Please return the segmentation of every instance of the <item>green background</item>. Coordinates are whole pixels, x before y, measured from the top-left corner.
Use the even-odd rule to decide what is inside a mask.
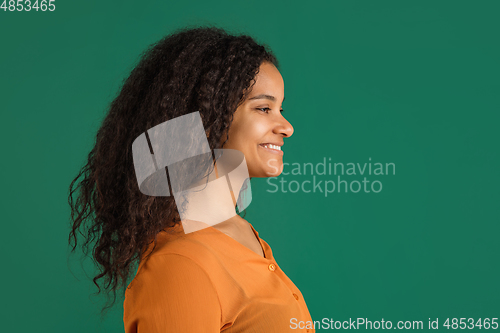
[[[248,33],[272,48],[280,60],[285,86],[285,115],[296,131],[285,143],[284,158],[287,163],[318,163],[330,158],[333,163],[395,163],[396,174],[366,177],[383,183],[381,193],[298,193],[269,192],[274,189],[264,178],[252,180],[253,200],[245,217],[271,246],[278,263],[304,295],[313,320],[361,318],[372,320],[422,320],[427,328],[428,318],[483,318],[500,318],[499,217],[499,105],[500,49],[498,41],[500,1],[255,1],[251,2],[165,1],[56,1],[55,12],[0,12],[1,45],[0,74],[2,162],[1,185],[2,228],[0,249],[3,254],[1,320],[4,332],[123,332],[121,301],[102,323],[98,317],[102,298],[89,296],[96,290],[90,279],[95,275],[90,259],[80,264],[79,255],[69,256],[68,244],[69,222],[68,187],[88,153],[107,108],[144,49],[174,29],[189,25],[214,24],[236,33]],[[309,175],[282,175],[278,180],[304,182],[313,178]],[[337,180],[337,176],[316,176],[318,180]],[[364,176],[356,175],[342,178],[361,181]]]

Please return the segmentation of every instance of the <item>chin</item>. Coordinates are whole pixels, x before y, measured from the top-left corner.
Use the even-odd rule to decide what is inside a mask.
[[[281,173],[282,172],[278,172],[272,173],[274,172],[270,172],[265,176],[266,178],[271,177],[278,177]]]
[[[249,172],[250,177],[262,178],[277,177],[282,173],[284,165],[282,161],[274,159],[268,159],[264,164],[258,163],[260,164],[253,164],[248,166]]]
[[[265,170],[265,174],[269,177],[276,177],[280,175],[282,173],[284,164],[283,164],[282,160],[272,159],[273,160],[268,160],[267,163]]]
[[[270,168],[267,168],[264,173],[266,175],[263,177],[275,177],[280,176],[283,170],[283,164],[278,165],[280,166],[274,166]]]

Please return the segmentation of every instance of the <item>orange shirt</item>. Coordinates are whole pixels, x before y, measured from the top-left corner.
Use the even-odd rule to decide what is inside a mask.
[[[276,263],[269,245],[258,236],[258,232],[251,226],[264,251],[265,258],[254,252],[231,237],[212,227],[205,228],[192,233],[183,234],[181,223],[167,232],[162,231],[158,235],[156,247],[148,260],[141,260],[135,277],[126,290],[124,305],[124,319],[125,333],[154,333],[181,332],[198,333],[207,332],[214,333],[223,331],[227,333],[246,332],[268,333],[295,332],[315,332],[315,329],[299,329],[297,323],[302,322],[306,324],[312,320],[302,294]],[[151,245],[146,253],[150,253]]]

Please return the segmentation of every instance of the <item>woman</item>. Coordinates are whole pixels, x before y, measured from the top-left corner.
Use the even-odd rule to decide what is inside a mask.
[[[182,30],[166,37],[148,49],[123,86],[97,134],[96,143],[80,173],[71,184],[69,201],[72,208],[73,224],[69,242],[74,241],[73,252],[77,244],[76,234],[92,216],[83,248],[87,254],[89,244],[96,239],[92,254],[102,271],[93,280],[100,290],[99,279],[105,278],[105,289],[115,292],[121,287],[125,288],[124,315],[125,332],[281,332],[290,331],[311,319],[302,294],[279,267],[274,258],[271,249],[249,222],[238,214],[215,224],[207,223],[201,228],[187,232],[185,227],[196,221],[190,219],[192,211],[179,204],[179,198],[171,195],[148,195],[140,183],[133,144],[140,135],[158,125],[198,111],[210,149],[214,152],[229,149],[243,155],[247,165],[249,178],[279,176],[283,165],[281,148],[284,139],[292,135],[293,127],[283,116],[281,107],[284,97],[284,85],[275,56],[264,46],[258,44],[249,36],[233,36],[218,28],[208,27]],[[194,183],[204,179],[206,168],[198,168],[196,172],[184,172],[185,183],[192,187]],[[215,166],[208,173],[220,179],[222,166],[216,156]],[[237,204],[236,199],[243,194],[231,188],[232,210]],[[172,169],[169,165],[170,191],[174,192]],[[160,148],[152,144],[153,138],[148,137],[151,153]],[[292,331],[315,332],[312,327]],[[133,276],[138,261],[137,273],[128,285],[127,280]],[[78,191],[76,204],[71,195]]]

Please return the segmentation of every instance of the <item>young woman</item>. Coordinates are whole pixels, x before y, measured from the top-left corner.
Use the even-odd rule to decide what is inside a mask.
[[[250,223],[237,214],[214,225],[207,224],[193,232],[184,232],[189,223],[185,210],[177,208],[175,196],[153,196],[144,194],[139,188],[132,148],[135,139],[158,124],[199,111],[210,150],[229,149],[243,154],[249,178],[277,176],[282,171],[283,141],[292,135],[293,127],[283,116],[284,84],[276,58],[266,46],[258,45],[249,35],[232,36],[220,28],[204,27],[177,31],[150,47],[124,84],[97,134],[96,143],[89,155],[87,163],[71,184],[69,200],[72,210],[73,225],[69,241],[74,241],[73,252],[78,244],[76,234],[89,221],[83,250],[87,254],[89,245],[96,239],[92,254],[102,272],[94,278],[94,283],[101,289],[97,281],[104,278],[103,288],[114,293],[121,287],[125,288],[124,321],[125,333],[182,332],[314,332],[313,328],[298,324],[312,321],[301,292],[278,266],[270,248]],[[214,169],[220,179],[222,167],[216,160]],[[232,191],[233,209],[240,194]],[[218,200],[210,199],[210,203],[219,209]],[[71,195],[76,192],[78,196],[75,203]]]

